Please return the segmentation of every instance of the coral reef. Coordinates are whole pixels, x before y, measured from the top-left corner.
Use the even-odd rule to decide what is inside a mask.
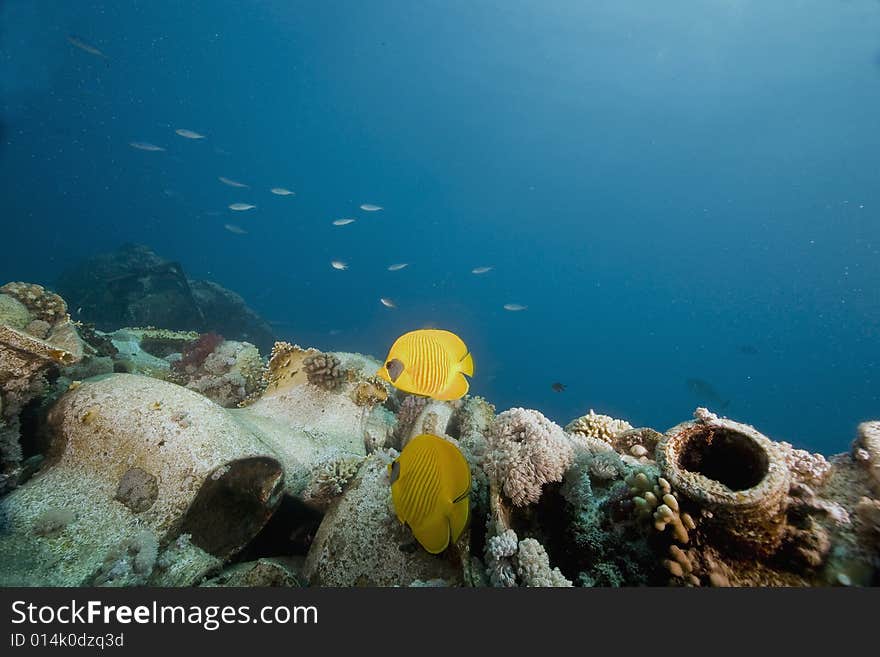
[[[662,433],[591,411],[562,428],[537,411],[518,407],[500,412],[479,396],[446,402],[401,393],[373,375],[381,364],[369,356],[275,343],[265,365],[255,344],[204,333],[153,328],[126,328],[107,333],[70,320],[64,300],[40,287],[16,282],[0,290],[0,585],[113,586],[638,586],[856,586],[880,584],[880,421],[861,423],[850,452],[827,458],[769,438],[753,427],[697,409],[693,418]],[[428,554],[396,516],[391,500],[388,467],[412,436],[423,433],[441,435],[458,445],[471,470],[470,523],[458,540],[439,555]],[[168,295],[183,275],[180,269],[137,249],[130,254],[136,266],[104,263],[121,278],[102,287],[133,291],[132,271],[146,272],[157,296],[150,300],[124,299],[130,318]],[[224,293],[188,282],[192,299]]]

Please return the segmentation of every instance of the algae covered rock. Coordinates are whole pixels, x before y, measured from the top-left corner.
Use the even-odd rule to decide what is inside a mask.
[[[408,586],[418,580],[442,579],[449,583],[460,584],[462,579],[460,566],[447,554],[431,555],[418,545],[409,529],[398,521],[391,502],[389,481],[387,471],[388,457],[381,452],[368,457],[357,476],[340,499],[326,514],[315,537],[305,562],[303,574],[312,586]]]

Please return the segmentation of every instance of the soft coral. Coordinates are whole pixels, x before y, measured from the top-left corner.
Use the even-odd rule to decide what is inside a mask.
[[[210,332],[202,334],[194,341],[185,346],[182,353],[182,359],[171,364],[176,371],[185,372],[191,368],[196,369],[202,365],[206,359],[224,340],[223,336],[213,332]]]

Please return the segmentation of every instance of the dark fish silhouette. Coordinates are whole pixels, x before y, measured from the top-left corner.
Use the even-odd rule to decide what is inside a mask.
[[[684,382],[691,393],[701,401],[711,405],[715,407],[719,410],[723,410],[730,404],[730,400],[723,400],[718,393],[710,383],[704,380],[696,378],[689,378]]]
[[[757,355],[759,352],[757,348],[753,345],[747,344],[738,346],[738,350],[741,354],[748,355]]]
[[[556,393],[562,392],[566,389],[565,385],[559,382],[554,382],[551,386],[551,387]]]

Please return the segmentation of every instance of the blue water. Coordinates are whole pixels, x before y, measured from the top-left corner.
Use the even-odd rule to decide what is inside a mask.
[[[331,350],[355,350],[383,357],[397,334],[429,324],[454,330],[470,345],[478,367],[471,389],[503,408],[524,404],[563,424],[591,408],[662,430],[687,418],[701,401],[684,383],[689,378],[705,379],[729,405],[724,412],[780,440],[828,453],[846,450],[859,421],[880,416],[880,9],[877,0],[705,0],[689,2],[338,1],[68,2],[53,0],[7,0],[0,5],[0,210],[2,219],[0,279],[53,283],[64,268],[86,257],[137,241],[182,264],[192,278],[210,278],[238,292],[288,340]],[[70,45],[70,34],[103,51],[106,60]],[[145,152],[129,147],[129,141],[155,142],[167,151]],[[218,175],[249,183],[249,191],[226,187]],[[248,214],[228,211],[233,201],[257,204]],[[193,129],[207,138],[187,141],[173,131]],[[297,196],[273,196],[274,186],[289,187]],[[522,313],[502,310],[505,302],[529,306]],[[351,216],[358,222],[335,228],[330,221]],[[330,268],[332,258],[350,263],[346,272]],[[481,277],[469,272],[480,264],[495,268]],[[242,226],[244,236],[224,230],[225,222]],[[361,203],[379,204],[381,212],[361,212]],[[392,297],[398,309],[384,308],[378,298]],[[386,271],[395,262],[411,263],[404,271]]]

